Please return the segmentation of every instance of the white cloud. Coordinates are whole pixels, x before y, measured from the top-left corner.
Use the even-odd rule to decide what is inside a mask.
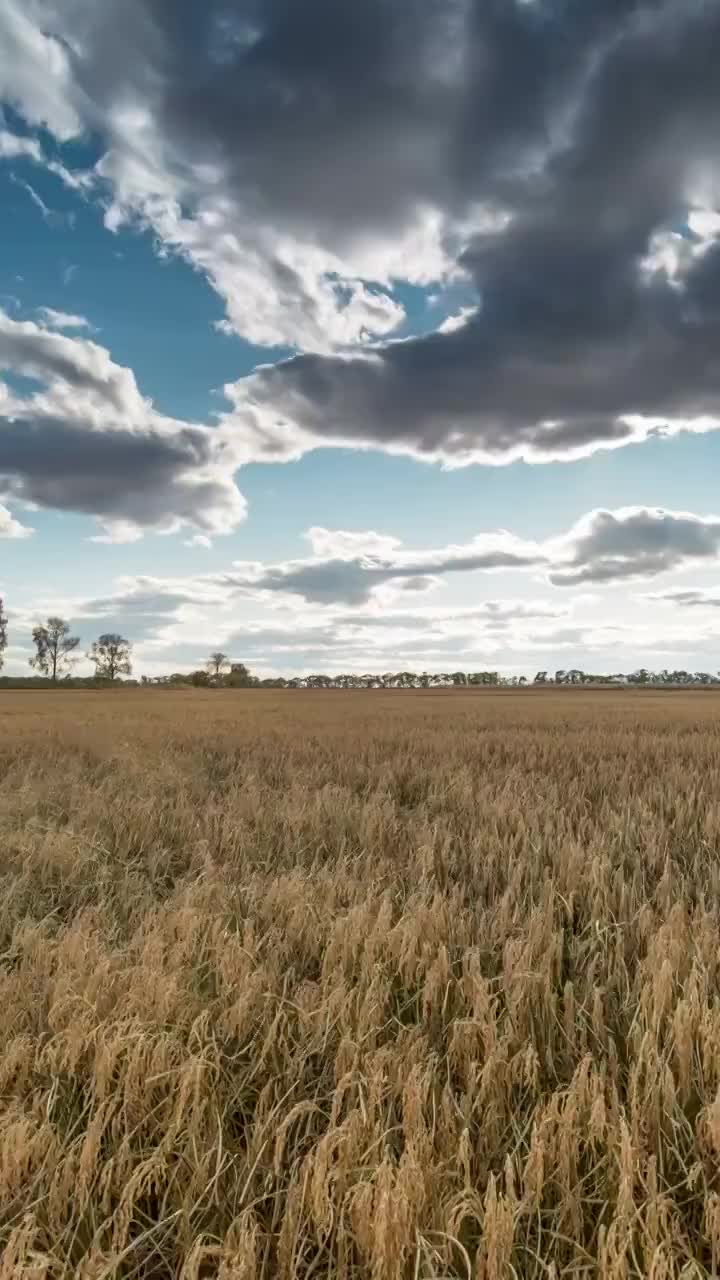
[[[477,314],[479,310],[478,306],[464,306],[458,313],[448,316],[439,326],[437,332],[444,334],[452,333],[461,329]]]
[[[317,245],[301,243],[264,225],[253,223],[251,212],[243,212],[211,193],[195,192],[196,208],[193,218],[181,215],[178,195],[169,179],[164,190],[159,187],[165,176],[149,158],[157,149],[151,141],[141,161],[127,145],[116,155],[108,153],[99,166],[100,176],[111,183],[118,196],[105,215],[108,228],[118,230],[125,222],[137,220],[152,230],[166,248],[178,253],[204,272],[225,303],[228,317],[215,326],[227,334],[236,333],[258,346],[327,351],[391,333],[405,318],[404,308],[386,291],[390,281],[381,281],[372,289],[354,273],[353,265]]]
[[[13,517],[10,511],[4,506],[0,504],[0,538],[13,539],[24,538],[32,535],[33,529],[23,525]]]
[[[314,526],[306,531],[305,538],[310,543],[314,556],[331,558],[335,557],[350,558],[356,555],[381,556],[392,556],[401,546],[401,540],[390,535],[380,534],[373,531],[362,531],[354,532],[339,530],[331,530],[318,526]]]
[[[59,161],[47,160],[45,166],[49,172],[55,175],[69,189],[80,195],[86,195],[96,186],[96,178],[92,172],[75,170],[71,170]]]
[[[16,135],[5,129],[0,129],[0,159],[13,159],[22,157],[29,158],[41,163],[43,157],[40,145],[35,138]]]
[[[84,316],[59,310],[47,306],[43,306],[37,309],[42,327],[59,330],[74,329],[91,329],[90,323]]]
[[[19,3],[14,0],[3,0],[0,4],[0,45],[3,55],[0,61],[0,98],[17,107],[31,124],[48,128],[61,140],[65,141],[80,134],[87,104],[72,75],[68,53],[60,40],[43,29],[44,6],[35,0]]]
[[[90,537],[89,541],[101,544],[119,545],[135,543],[143,537],[143,529],[130,521],[116,520],[105,520],[101,522],[105,532]]]
[[[0,127],[0,160],[28,159],[41,166],[54,175],[68,188],[80,195],[87,195],[95,185],[96,180],[93,172],[69,170],[61,161],[48,158],[37,138],[29,135],[18,135],[7,129]],[[35,201],[41,200],[33,190],[30,194]],[[40,201],[39,207],[50,212],[44,202]]]

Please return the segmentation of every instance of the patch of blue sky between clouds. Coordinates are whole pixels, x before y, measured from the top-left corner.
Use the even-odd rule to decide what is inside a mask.
[[[204,276],[175,254],[160,255],[150,235],[131,227],[111,233],[103,224],[103,209],[96,197],[87,200],[67,189],[56,176],[24,157],[0,162],[0,299],[15,319],[36,319],[43,306],[86,316],[97,341],[107,347],[115,361],[132,369],[141,390],[164,413],[188,420],[207,421],[224,406],[218,394],[224,384],[250,373],[256,365],[290,352],[255,347],[214,327],[224,319],[224,305]],[[46,206],[60,214],[74,214],[72,227],[66,223],[49,226],[14,176],[30,183]],[[83,169],[94,159],[92,149],[72,145],[63,147],[63,161]]]

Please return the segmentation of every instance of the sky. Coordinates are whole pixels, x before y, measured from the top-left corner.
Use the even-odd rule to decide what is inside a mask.
[[[720,669],[720,82],[720,4],[711,0],[222,0],[0,0],[0,589],[10,620],[4,673],[27,674],[33,625],[52,612],[68,618],[86,650],[100,632],[119,631],[131,641],[136,675],[195,669],[217,648],[261,676],[327,672],[495,670],[508,675],[575,667],[593,671]]]

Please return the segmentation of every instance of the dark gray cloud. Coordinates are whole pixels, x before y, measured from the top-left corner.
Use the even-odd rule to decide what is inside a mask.
[[[504,133],[501,109],[493,153],[504,155],[507,168],[488,176],[481,147],[462,151],[478,160],[467,176],[508,210],[505,230],[476,233],[461,257],[482,299],[479,312],[458,330],[385,346],[355,358],[306,355],[262,372],[245,387],[256,402],[318,438],[370,444],[454,459],[562,458],[622,444],[654,431],[671,431],[688,419],[720,414],[720,377],[716,355],[720,327],[720,247],[702,249],[694,232],[679,238],[684,261],[673,276],[659,267],[660,238],[683,226],[691,209],[715,197],[719,176],[716,141],[720,118],[720,88],[711,51],[720,39],[720,6],[704,3],[584,6],[588,25],[579,22],[579,5],[538,2],[505,8],[533,32],[531,46],[540,55],[528,86],[521,74],[524,44],[515,33],[506,50],[507,93],[516,93],[518,130]],[[554,58],[542,56],[546,37],[580,53],[584,77],[570,71],[533,99],[533,85],[556,71]],[[522,109],[528,97],[540,113],[532,129]],[[477,51],[481,50],[484,18],[477,9]],[[534,141],[533,166],[519,139]],[[603,17],[590,36],[590,13]]]
[[[0,8],[0,40],[11,53],[0,69],[0,88],[33,126],[43,122],[62,140],[91,129],[103,153],[98,170],[110,227],[133,218],[205,273],[227,303],[228,324],[260,344],[304,347],[305,353],[235,384],[227,429],[262,456],[288,457],[320,443],[366,445],[455,462],[565,459],[679,429],[701,430],[720,417],[720,247],[715,226],[700,232],[697,214],[718,207],[720,4],[705,0],[336,0],[127,0],[121,7],[89,0],[5,0]],[[384,341],[403,314],[392,293],[395,281],[441,281],[461,273],[479,309],[452,330],[401,342]],[[43,370],[122,409],[129,390],[119,374],[89,360],[81,374],[63,349],[48,346],[42,354]],[[36,377],[24,333],[0,335],[16,366]],[[379,340],[353,355],[346,350],[370,335]]]
[[[74,38],[73,83],[106,119],[117,102],[134,98],[150,108],[157,132],[188,166],[199,157],[221,169],[223,186],[244,207],[322,243],[329,236],[339,245],[375,229],[382,235],[410,224],[418,204],[456,205],[462,210],[543,143],[548,118],[577,83],[597,44],[613,24],[606,5],[560,3],[539,7],[496,0],[450,0],[439,6],[428,0],[368,0],[361,6],[346,0],[309,0],[300,7],[283,0],[211,0],[199,7],[188,0],[127,0],[121,14],[87,0],[39,3],[45,31]],[[616,3],[609,8],[620,16],[636,6]]]
[[[132,93],[151,113],[157,134],[176,152],[171,161],[187,167],[199,161],[217,166],[224,192],[262,218],[338,248],[374,232],[383,237],[407,229],[421,204],[466,214],[471,203],[491,196],[510,200],[527,170],[567,126],[568,111],[576,110],[589,72],[626,36],[622,51],[611,63],[606,92],[619,135],[626,133],[623,109],[630,90],[620,71],[636,74],[638,61],[656,61],[645,77],[648,88],[636,112],[648,127],[675,32],[652,41],[652,25],[660,25],[669,6],[661,0],[444,0],[407,0],[400,6],[392,0],[307,0],[301,7],[284,0],[211,0],[199,7],[188,0],[127,0],[121,15],[85,0],[44,2],[45,29],[79,36],[73,67],[76,85],[105,113]],[[694,93],[691,71],[682,71],[682,87]]]
[[[698,515],[655,508],[631,507],[614,511],[598,510],[590,513],[577,523],[565,539],[556,541],[555,565],[548,576],[555,585],[611,582],[629,578],[654,576],[660,573],[704,561],[715,561],[720,553],[720,517]]]
[[[264,441],[349,442],[461,461],[569,458],[719,414],[720,250],[687,229],[693,210],[717,204],[720,86],[714,53],[720,41],[720,6],[707,0],[396,0],[206,0],[126,0],[121,9],[89,0],[38,0],[27,18],[17,0],[5,0],[0,22],[15,57],[7,91],[32,123],[45,119],[59,136],[90,126],[107,148],[99,168],[109,191],[111,225],[134,217],[205,272],[226,300],[231,325],[255,340],[316,348],[237,385],[238,403],[255,405],[264,422]],[[394,279],[432,280],[454,269],[464,273],[479,295],[479,310],[463,326],[414,340],[376,345],[371,358],[330,356],[326,348],[389,332],[401,314],[389,295]]]
[[[181,522],[216,532],[225,532],[212,527],[217,517],[233,504],[232,479],[220,475],[203,477],[203,468],[213,465],[213,442],[200,428],[196,434],[188,427],[171,436],[149,427],[138,431],[91,431],[83,424],[51,416],[42,418],[13,416],[12,421],[0,422],[0,474],[9,493],[45,507],[89,514],[111,523],[135,525],[139,530]]]
[[[105,349],[86,339],[71,338],[29,322],[16,321],[0,310],[0,370],[30,378],[40,386],[29,396],[16,396],[0,382],[0,477],[4,493],[42,506],[96,515],[110,528],[109,537],[130,538],[144,528],[168,528],[186,524],[208,533],[226,532],[242,519],[245,504],[233,481],[237,455],[223,430],[163,418],[140,394],[131,371],[114,363]]]

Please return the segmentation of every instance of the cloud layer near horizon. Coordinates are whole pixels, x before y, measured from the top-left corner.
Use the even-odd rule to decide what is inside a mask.
[[[562,534],[531,544],[502,529],[480,534],[465,545],[411,550],[390,534],[311,528],[306,535],[311,554],[300,559],[263,563],[236,563],[227,569],[184,577],[133,576],[120,579],[108,594],[92,598],[46,596],[33,611],[10,608],[11,654],[22,671],[23,645],[37,616],[60,611],[85,638],[103,630],[119,630],[135,643],[139,670],[149,672],[196,666],[218,644],[260,671],[431,669],[563,665],[563,655],[586,654],[586,667],[598,662],[613,670],[652,660],[674,666],[690,651],[703,656],[700,665],[713,670],[712,655],[720,639],[717,587],[672,585],[638,594],[634,608],[609,590],[617,581],[643,582],[684,571],[718,572],[720,568],[720,517],[636,507],[591,511]],[[444,600],[442,589],[460,576],[465,580],[463,605]],[[515,577],[526,580],[521,595],[513,595]],[[690,626],[682,617],[691,605],[694,614]],[[495,593],[500,569],[504,594]]]

